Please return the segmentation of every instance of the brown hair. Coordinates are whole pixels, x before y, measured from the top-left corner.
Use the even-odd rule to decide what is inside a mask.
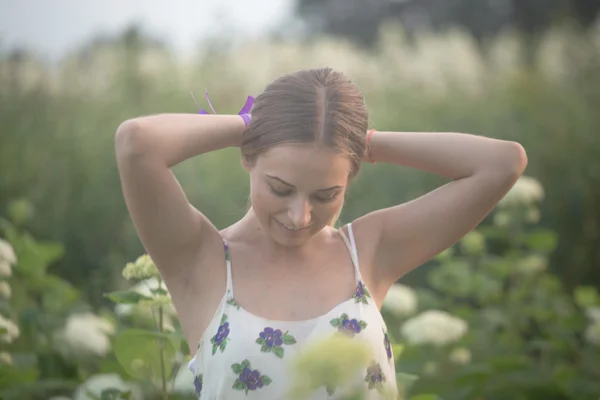
[[[351,179],[358,174],[366,148],[366,135],[368,127],[368,113],[363,96],[355,84],[350,81],[345,75],[330,68],[322,68],[299,71],[282,76],[267,86],[262,94],[257,96],[252,112],[252,119],[243,136],[241,147],[242,156],[245,162],[252,164],[258,155],[279,144],[288,143],[305,143],[319,141],[348,155],[352,161]]]

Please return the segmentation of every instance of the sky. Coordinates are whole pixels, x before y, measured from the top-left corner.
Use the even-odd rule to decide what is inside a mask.
[[[139,23],[146,31],[163,39],[176,51],[184,53],[193,49],[199,39],[222,32],[239,37],[258,36],[281,24],[291,13],[294,0],[28,0],[0,0],[0,48],[4,49],[22,46],[34,50],[44,57],[56,59],[68,51],[76,48],[98,34],[109,34],[119,32],[132,23]]]

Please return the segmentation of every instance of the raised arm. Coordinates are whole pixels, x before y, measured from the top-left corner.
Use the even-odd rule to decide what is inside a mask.
[[[505,141],[467,134],[449,133],[375,132],[370,139],[370,157],[377,162],[385,162],[419,169],[451,179],[451,182],[425,195],[407,203],[369,213],[355,222],[358,243],[365,243],[365,256],[370,264],[373,279],[386,287],[406,273],[424,263],[455,243],[480,223],[509,190],[523,172],[527,164],[526,154],[522,146],[515,142]]]
[[[146,250],[153,259],[164,278],[168,280],[173,276],[186,277],[181,275],[182,270],[200,255],[208,235],[218,235],[217,230],[203,214],[190,205],[182,189],[170,168],[189,158],[218,149],[239,145],[245,126],[244,120],[236,115],[162,114],[137,118],[126,121],[120,125],[116,133],[116,156],[125,200],[136,230]]]

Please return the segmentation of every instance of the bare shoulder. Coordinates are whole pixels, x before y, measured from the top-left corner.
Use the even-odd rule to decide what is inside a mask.
[[[381,304],[385,295],[393,282],[388,282],[381,277],[376,271],[374,266],[375,264],[376,254],[380,231],[380,227],[376,225],[377,219],[361,217],[353,221],[344,225],[339,230],[351,241],[353,238],[357,253],[359,266],[363,278],[377,304]]]

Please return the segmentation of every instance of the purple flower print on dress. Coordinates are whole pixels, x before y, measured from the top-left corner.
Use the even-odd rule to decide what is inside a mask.
[[[296,343],[295,338],[286,331],[285,333],[278,329],[274,329],[270,327],[266,327],[263,331],[259,333],[259,337],[255,340],[257,344],[261,345],[261,352],[271,352],[279,358],[283,358],[284,354],[284,349],[281,345],[292,345]]]
[[[381,368],[380,364],[373,362],[370,367],[367,368],[367,372],[365,378],[365,382],[368,382],[368,389],[383,389],[383,385],[387,380]]]
[[[359,303],[368,304],[368,298],[372,298],[368,290],[362,281],[358,281],[355,292],[353,296],[354,300],[355,298],[355,303]]]
[[[203,375],[201,374],[194,378],[195,393],[197,397],[200,397],[201,395],[203,384]]]
[[[213,344],[212,349],[212,354],[214,355],[218,348],[222,353],[226,349],[227,341],[231,340],[228,336],[230,332],[229,326],[229,322],[227,322],[227,315],[223,313],[217,332],[211,339],[211,343]]]
[[[392,356],[392,352],[391,343],[388,336],[387,332],[384,332],[384,345],[386,352],[388,360],[391,360]]]
[[[232,387],[233,389],[243,391],[248,395],[248,391],[253,391],[269,385],[272,381],[267,375],[261,375],[259,371],[252,369],[249,361],[246,359],[240,363],[236,363],[231,366],[233,372],[239,376],[235,381]]]
[[[330,321],[330,324],[334,327],[338,328],[338,331],[344,333],[348,334],[352,337],[360,332],[366,328],[367,324],[365,321],[354,319],[350,319],[347,314],[343,313],[339,318],[335,318]]]

